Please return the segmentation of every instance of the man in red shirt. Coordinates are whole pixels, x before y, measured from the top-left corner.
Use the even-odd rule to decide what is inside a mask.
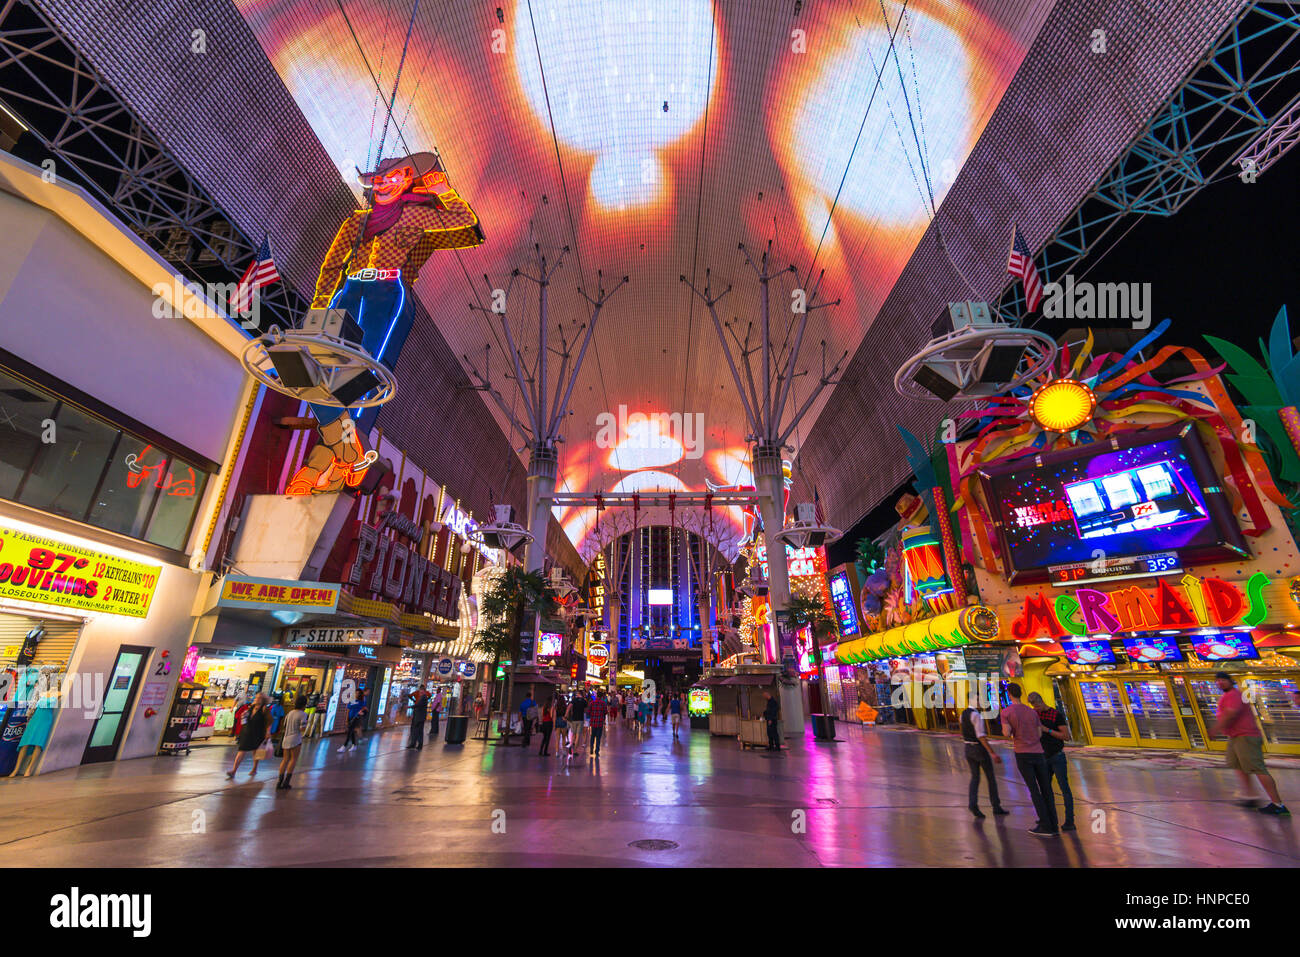
[[[1262,738],[1252,712],[1230,674],[1222,671],[1216,673],[1216,681],[1223,694],[1219,701],[1215,733],[1227,736],[1226,765],[1235,770],[1241,783],[1242,797],[1239,803],[1246,807],[1255,807],[1257,802],[1252,793],[1249,775],[1253,774],[1260,782],[1270,801],[1268,805],[1258,809],[1263,813],[1277,815],[1289,815],[1289,811],[1282,802],[1274,780],[1265,764],[1262,751]]]
[[[999,717],[1004,733],[1011,739],[1018,769],[1028,788],[1038,817],[1038,822],[1030,832],[1038,836],[1060,836],[1054,798],[1047,798],[1051,793],[1051,774],[1041,741],[1039,716],[1034,709],[1021,703],[1022,688],[1016,683],[1008,683],[1005,690],[1013,703],[1000,711]]]
[[[591,751],[590,758],[598,757],[603,734],[608,707],[604,692],[600,692],[590,706],[588,710],[591,734]]]

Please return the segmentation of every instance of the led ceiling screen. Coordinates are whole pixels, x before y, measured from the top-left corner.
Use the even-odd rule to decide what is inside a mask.
[[[509,289],[508,316],[517,341],[536,341],[536,287],[509,279],[514,267],[535,271],[534,243],[553,261],[565,245],[571,249],[550,290],[550,328],[574,338],[591,313],[577,287],[595,294],[601,269],[609,286],[624,274],[631,280],[606,307],[575,391],[561,449],[561,490],[578,491],[749,486],[744,415],[708,315],[678,278],[683,274],[702,288],[708,268],[715,293],[732,285],[718,313],[741,336],[758,315],[759,287],[737,244],[797,267],[771,282],[773,343],[790,345],[796,290],[821,283],[821,298],[842,303],[812,315],[788,410],[803,406],[822,360],[855,349],[958,172],[1051,7],[1050,0],[912,0],[908,3],[746,3],[717,0],[551,0],[472,2],[397,0],[237,0],[238,7],[347,182],[374,165],[382,136],[384,155],[437,148],[455,189],[477,212],[488,240],[482,246],[435,258],[422,270],[417,289],[455,354],[482,358],[489,343],[497,385],[506,392],[502,330],[470,305],[489,306],[493,288]],[[557,513],[574,544],[583,545],[595,517],[587,508]],[[797,446],[829,395],[824,393],[793,438]],[[381,102],[397,88],[392,118]]]

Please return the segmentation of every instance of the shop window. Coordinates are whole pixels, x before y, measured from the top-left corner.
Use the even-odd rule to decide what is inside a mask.
[[[201,498],[209,475],[173,456],[169,461],[169,485],[159,491],[159,496],[145,537],[149,541],[162,546],[180,550],[184,548],[194,513]]]
[[[53,398],[28,388],[22,383],[0,372],[0,497],[14,499],[23,478],[31,467],[41,447],[41,437],[45,423],[52,422],[57,403]]]
[[[166,457],[152,448],[149,444],[132,436],[123,435],[113,456],[88,520],[90,524],[131,537],[142,538],[160,491],[159,484],[154,477],[155,470],[166,468]]]
[[[201,468],[0,370],[0,497],[179,551],[183,548],[210,475]]]
[[[34,465],[18,491],[17,500],[23,504],[69,518],[84,520],[119,436],[118,431],[64,403],[60,405],[54,421],[56,426],[55,441],[41,445]]]

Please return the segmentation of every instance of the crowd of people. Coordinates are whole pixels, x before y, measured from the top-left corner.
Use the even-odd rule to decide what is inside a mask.
[[[538,756],[548,756],[553,735],[558,739],[556,754],[569,757],[588,750],[590,759],[598,758],[607,727],[619,721],[642,739],[653,724],[671,724],[673,738],[679,738],[682,716],[686,710],[685,694],[681,692],[639,694],[628,688],[613,691],[575,691],[568,695],[557,692],[540,704],[528,693],[518,706],[523,746],[529,747],[534,729],[541,738]]]
[[[1068,723],[1059,709],[1049,706],[1040,694],[1031,691],[1022,704],[1023,688],[1013,681],[1005,686],[1010,703],[996,714],[1004,734],[1010,743],[1017,768],[1029,792],[1038,819],[1029,833],[1048,838],[1076,829],[1065,745],[1070,736]],[[1221,692],[1214,730],[1226,739],[1226,765],[1234,771],[1242,788],[1238,804],[1273,816],[1290,814],[1264,761],[1262,733],[1232,674],[1220,671],[1215,678]],[[980,777],[985,777],[992,814],[1000,816],[1010,813],[1001,806],[994,767],[1003,761],[990,741],[984,715],[970,705],[961,712],[960,725],[970,777],[968,788],[968,808],[977,819],[986,818],[978,803]],[[1252,790],[1252,778],[1259,783],[1268,800],[1261,807]],[[1063,821],[1058,814],[1054,783],[1059,791],[1064,814]],[[1293,697],[1300,708],[1300,691]]]

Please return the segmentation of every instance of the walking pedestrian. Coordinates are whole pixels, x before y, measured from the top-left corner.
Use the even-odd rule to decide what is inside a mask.
[[[767,751],[780,751],[779,736],[779,728],[780,708],[779,701],[769,692],[763,692],[766,700],[762,716],[766,723],[768,742]]]
[[[605,728],[605,722],[609,709],[604,693],[600,691],[588,709],[591,732],[591,759],[598,758]]]
[[[272,697],[270,711],[271,720],[269,736],[277,752],[281,750],[282,721],[286,713],[282,694],[278,694]]]
[[[984,720],[980,712],[968,705],[960,714],[961,733],[965,744],[965,756],[970,772],[968,795],[968,807],[977,820],[985,817],[978,805],[978,793],[980,777],[982,771],[986,780],[993,814],[999,816],[1009,814],[1001,805],[993,765],[1002,763],[1000,755],[993,749],[988,739]]]
[[[1240,805],[1244,807],[1256,807],[1258,803],[1252,792],[1250,774],[1258,779],[1269,799],[1269,804],[1257,809],[1262,813],[1277,815],[1289,815],[1289,810],[1282,802],[1275,782],[1264,761],[1262,749],[1262,737],[1252,712],[1236,685],[1235,679],[1227,672],[1221,671],[1216,674],[1216,682],[1223,693],[1218,703],[1216,733],[1227,736],[1226,758],[1228,767],[1236,771],[1241,787]]]
[[[407,699],[412,705],[412,711],[407,749],[421,750],[424,742],[424,728],[430,701],[430,695],[424,687],[420,686],[414,692],[407,695]]]
[[[253,765],[249,772],[250,776],[254,775],[260,758],[259,753],[269,739],[270,715],[265,695],[257,694],[247,713],[237,739],[237,749],[231,769],[226,773],[227,778],[233,779],[244,757],[254,752]]]
[[[672,734],[673,738],[679,738],[679,729],[681,717],[682,703],[680,695],[674,694],[669,703],[669,709],[671,713]]]
[[[1051,793],[1050,772],[1044,752],[1040,733],[1041,723],[1036,712],[1021,702],[1022,689],[1016,682],[1006,684],[1006,692],[1013,702],[999,713],[1004,732],[1011,738],[1018,769],[1028,789],[1039,819],[1029,832],[1038,836],[1050,837],[1059,836],[1054,800],[1048,797]]]
[[[554,716],[556,733],[558,737],[557,754],[564,753],[567,749],[569,741],[569,732],[570,726],[566,716],[568,708],[568,703],[563,694],[558,694],[555,698]]]
[[[442,688],[438,687],[430,705],[430,736],[431,740],[435,739],[439,733],[439,724],[440,714],[444,704],[444,696]]]
[[[1068,767],[1064,743],[1069,737],[1068,722],[1058,709],[1049,707],[1039,693],[1033,692],[1028,695],[1028,703],[1038,714],[1042,727],[1041,742],[1049,770],[1049,783],[1045,795],[1047,802],[1055,806],[1055,796],[1052,791],[1051,780],[1055,779],[1060,789],[1064,805],[1064,820],[1061,825],[1061,831],[1076,831],[1074,820],[1074,802],[1068,778]]]
[[[298,695],[293,703],[293,707],[285,717],[283,724],[282,752],[277,789],[291,789],[290,780],[297,763],[302,744],[307,721],[305,710],[307,700],[304,695]]]
[[[541,711],[539,731],[541,736],[540,756],[547,756],[549,752],[549,746],[554,727],[554,720],[558,703],[557,697],[553,695]]]
[[[575,692],[569,707],[567,718],[570,725],[570,742],[569,751],[571,755],[577,751],[582,750],[584,739],[584,723],[588,702],[581,690]]]
[[[523,738],[522,747],[528,747],[531,739],[531,731],[536,710],[536,704],[531,694],[526,692],[524,700],[520,704],[519,709],[521,720]]]
[[[344,744],[337,749],[340,752],[355,750],[359,742],[359,732],[364,725],[368,712],[364,691],[358,690],[355,695],[354,699],[348,706],[348,717],[347,732]]]

